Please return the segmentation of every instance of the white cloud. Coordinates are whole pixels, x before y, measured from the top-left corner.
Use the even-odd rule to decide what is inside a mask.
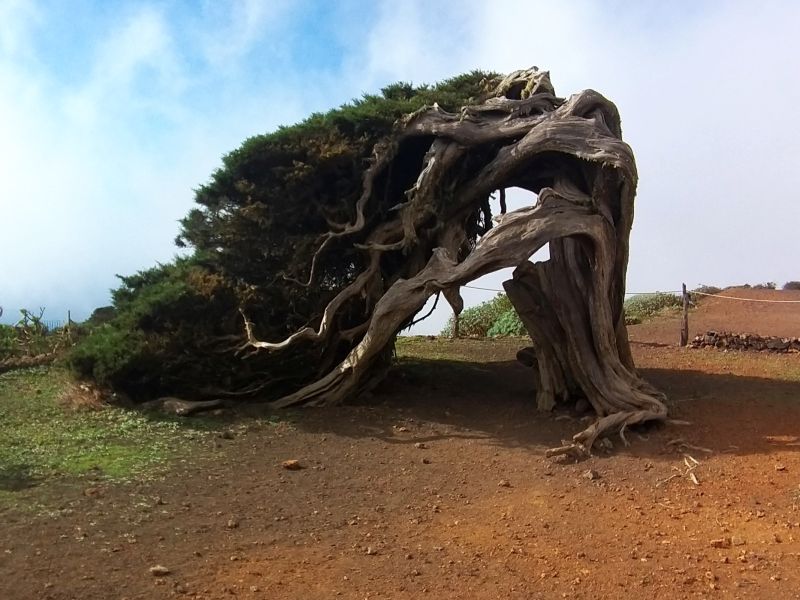
[[[418,2],[380,3],[377,22],[368,34],[365,58],[366,67],[361,73],[371,80],[377,82],[404,80],[419,83],[438,78],[446,68],[447,63],[459,59],[448,52],[451,36],[441,36],[432,22],[436,20],[437,14]],[[458,28],[457,18],[453,18],[450,24],[451,28]]]
[[[192,189],[203,183],[220,163],[220,156],[236,147],[246,137],[303,117],[302,109],[286,85],[243,79],[221,89],[214,79],[229,77],[229,69],[224,64],[217,69],[189,69],[184,53],[197,55],[199,46],[180,46],[175,28],[161,9],[139,4],[134,9],[118,13],[97,38],[92,39],[85,71],[66,83],[59,83],[35,51],[32,17],[25,11],[6,11],[2,31],[28,32],[14,41],[17,54],[0,56],[0,179],[4,184],[0,199],[0,304],[7,308],[4,319],[14,318],[16,307],[46,305],[51,318],[62,318],[69,307],[77,318],[85,317],[93,307],[108,302],[108,289],[117,285],[115,274],[126,274],[170,259],[176,250],[172,242],[179,229],[177,222],[192,207]],[[252,39],[269,14],[260,12],[255,3],[243,3],[234,9],[233,29]]]
[[[115,27],[99,42],[94,52],[94,63],[89,67],[87,79],[67,95],[65,102],[66,115],[85,127],[95,126],[114,119],[131,118],[130,111],[147,111],[168,113],[176,98],[185,89],[186,81],[168,24],[163,13],[146,5],[139,8]]]
[[[107,300],[107,290],[115,284],[114,273],[127,273],[171,256],[171,241],[177,229],[175,222],[189,208],[191,187],[168,169],[173,164],[160,152],[150,153],[141,140],[147,112],[157,110],[166,113],[175,106],[181,78],[167,26],[161,14],[144,6],[117,24],[97,45],[85,80],[71,82],[72,88],[58,87],[39,61],[23,61],[11,56],[0,61],[0,130],[0,168],[4,171],[0,213],[3,223],[11,224],[0,238],[0,303],[8,307],[46,305],[55,319],[68,308],[81,317],[94,306]]]
[[[37,3],[32,0],[3,0],[0,4],[0,56],[26,56],[32,51],[29,41],[31,31],[42,21],[42,15]]]
[[[280,47],[280,41],[286,34],[281,35],[279,28],[285,17],[296,5],[288,0],[271,0],[267,2],[260,0],[234,0],[230,2],[219,2],[212,0],[203,3],[203,28],[198,31],[198,35],[201,40],[203,55],[214,66],[235,66],[236,61],[252,50],[256,42],[263,42],[266,34],[275,35],[277,43],[273,47],[273,52]]]

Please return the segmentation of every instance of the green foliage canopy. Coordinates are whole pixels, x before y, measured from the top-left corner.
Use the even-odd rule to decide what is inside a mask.
[[[363,270],[364,253],[357,250],[358,238],[331,244],[318,260],[315,280],[306,286],[313,258],[326,232],[340,230],[355,218],[356,206],[375,146],[389,137],[399,118],[436,103],[443,109],[454,112],[480,98],[498,79],[497,74],[474,71],[431,86],[399,82],[329,112],[314,114],[301,123],[251,138],[225,157],[208,182],[196,189],[196,206],[182,221],[176,245],[190,249],[189,255],[121,279],[122,285],[113,292],[114,318],[97,326],[73,351],[68,362],[77,374],[142,397],[165,392],[199,396],[223,393],[272,395],[286,392],[312,379],[322,367],[344,356],[350,347],[346,342],[324,347],[310,343],[277,353],[253,353],[241,349],[243,325],[240,309],[246,312],[259,339],[278,340],[306,326],[317,327],[326,304]],[[339,317],[341,330],[358,325],[371,307],[355,305]],[[390,202],[403,190],[386,190],[386,202],[371,206],[367,218],[377,222],[392,209]],[[415,177],[419,165],[408,165],[408,177]]]

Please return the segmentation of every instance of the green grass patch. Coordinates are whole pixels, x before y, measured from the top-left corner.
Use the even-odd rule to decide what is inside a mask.
[[[490,331],[498,320],[504,316],[506,320],[505,327],[509,328],[509,321],[514,320],[507,313],[517,316],[509,299],[504,293],[498,293],[495,297],[478,305],[464,309],[460,314],[459,325],[459,335],[467,337],[488,337]],[[441,333],[442,337],[452,335],[454,324],[452,316],[448,321]],[[496,331],[491,335],[509,335],[512,333]]]
[[[80,476],[88,473],[110,480],[142,479],[160,474],[168,462],[189,450],[220,424],[202,419],[157,418],[135,411],[112,407],[74,409],[62,405],[58,398],[69,382],[68,376],[62,369],[42,367],[0,374],[0,494],[18,491],[59,476]]]
[[[531,344],[530,339],[525,337],[471,338],[464,338],[454,339],[446,337],[405,336],[396,338],[396,353],[400,362],[412,360],[434,360],[452,362],[471,362],[476,363],[499,362],[514,360],[517,350]]]

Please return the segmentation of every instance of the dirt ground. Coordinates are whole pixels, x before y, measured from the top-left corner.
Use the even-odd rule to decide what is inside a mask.
[[[748,301],[729,300],[715,297],[701,297],[696,309],[691,311],[689,321],[690,338],[708,331],[730,331],[736,333],[748,333],[766,336],[800,337],[800,290],[779,290],[736,288],[730,288],[722,291],[719,295],[725,297],[744,298]],[[651,342],[677,343],[679,339],[679,330],[674,319],[660,319],[641,326],[630,327],[630,338]],[[759,302],[766,299],[770,302]]]
[[[628,433],[628,449],[614,436],[613,447],[580,464],[544,459],[544,451],[585,426],[574,413],[536,414],[529,371],[512,360],[520,341],[442,340],[417,339],[400,346],[405,357],[375,395],[349,407],[300,411],[286,424],[257,426],[245,414],[195,455],[198,459],[175,464],[166,479],[118,484],[89,479],[65,480],[24,492],[48,500],[51,510],[0,509],[0,599],[301,598],[477,598],[799,598],[800,589],[800,355],[749,354],[676,348],[677,318],[631,327],[634,355],[644,375],[669,395],[673,417],[692,424],[655,426]],[[700,306],[691,322],[702,329],[722,318],[724,329],[798,336],[798,316],[781,317],[729,303]],[[289,458],[305,468],[291,472],[280,465]],[[149,572],[157,564],[170,571],[161,577]]]

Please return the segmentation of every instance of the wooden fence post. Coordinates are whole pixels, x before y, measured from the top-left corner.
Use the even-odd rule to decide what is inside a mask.
[[[688,317],[689,297],[687,291],[686,284],[682,283],[682,288],[683,314],[680,341],[680,346],[684,347],[688,345],[689,330],[688,327]]]

